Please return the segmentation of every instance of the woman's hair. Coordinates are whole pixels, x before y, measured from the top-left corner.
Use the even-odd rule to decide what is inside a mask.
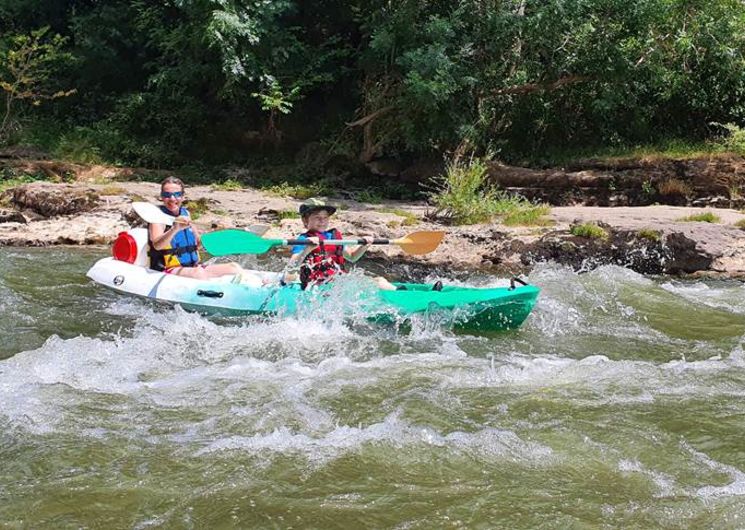
[[[170,183],[179,185],[182,191],[184,191],[184,184],[182,180],[176,177],[172,176],[167,176],[161,183],[161,191],[165,185]]]

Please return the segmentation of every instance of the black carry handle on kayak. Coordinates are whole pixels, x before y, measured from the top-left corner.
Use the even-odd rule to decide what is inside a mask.
[[[224,295],[224,293],[219,291],[205,290],[201,290],[201,289],[197,291],[197,295],[206,297],[211,298],[222,298]]]
[[[509,290],[514,290],[516,287],[516,283],[523,285],[521,286],[525,286],[530,285],[526,281],[518,277],[512,277],[510,280],[510,285]]]

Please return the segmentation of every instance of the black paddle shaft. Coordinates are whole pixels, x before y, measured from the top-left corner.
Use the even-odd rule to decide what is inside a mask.
[[[285,241],[287,245],[315,245],[315,243],[306,239],[290,239]],[[380,238],[373,239],[371,244],[384,245],[389,244],[391,240]],[[362,245],[367,244],[366,240],[362,239],[357,239],[355,244]],[[356,241],[353,239],[343,239],[344,242],[351,242]],[[323,241],[320,243],[324,243]]]

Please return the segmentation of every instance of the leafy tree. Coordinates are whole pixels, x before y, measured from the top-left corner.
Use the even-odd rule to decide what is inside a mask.
[[[5,95],[5,107],[0,124],[0,139],[5,136],[12,125],[16,105],[25,102],[37,106],[46,100],[51,100],[71,95],[76,90],[55,90],[51,77],[59,63],[71,57],[63,49],[66,39],[57,34],[48,37],[49,27],[44,27],[28,34],[15,35],[8,39],[7,46],[0,51],[0,87]]]
[[[53,82],[80,90],[74,98],[59,98],[33,112],[68,127],[84,127],[109,157],[154,166],[244,158],[280,147],[290,152],[307,142],[339,138],[364,163],[380,157],[436,156],[468,145],[477,153],[500,153],[501,158],[518,159],[552,149],[644,142],[665,136],[704,137],[711,134],[709,122],[745,124],[745,4],[738,0],[461,0],[457,2],[441,0],[315,0],[169,0],[161,3],[142,0],[7,0],[0,4],[0,24],[8,35],[30,35],[35,28],[49,25],[45,42],[52,43],[52,33],[65,40],[58,50],[74,57],[66,69],[46,78],[45,90],[54,95]],[[18,46],[5,37],[5,51]]]

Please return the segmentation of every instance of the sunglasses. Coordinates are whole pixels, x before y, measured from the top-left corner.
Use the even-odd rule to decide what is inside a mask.
[[[180,198],[184,195],[184,191],[169,192],[165,192],[165,191],[160,194],[162,198]]]

